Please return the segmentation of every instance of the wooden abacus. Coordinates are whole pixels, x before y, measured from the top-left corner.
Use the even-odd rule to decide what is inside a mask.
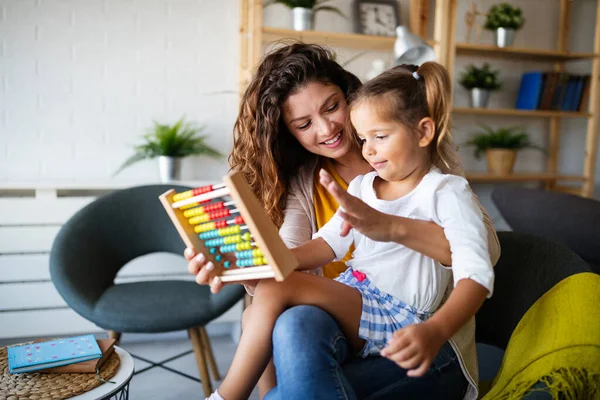
[[[233,172],[224,177],[222,184],[205,186],[184,192],[177,193],[172,189],[163,194],[159,198],[186,246],[204,254],[215,266],[223,282],[271,278],[281,281],[297,268],[298,264],[296,259],[281,239],[276,228],[240,173]]]

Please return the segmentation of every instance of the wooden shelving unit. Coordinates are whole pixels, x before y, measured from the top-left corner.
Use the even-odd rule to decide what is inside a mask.
[[[472,183],[485,182],[493,183],[508,182],[543,182],[547,188],[565,191],[589,197],[593,194],[600,111],[600,0],[597,7],[593,50],[589,53],[570,53],[567,48],[569,34],[572,0],[547,0],[560,2],[560,13],[558,42],[555,50],[528,48],[500,48],[489,45],[456,42],[457,10],[458,0],[437,0],[432,10],[429,0],[410,0],[410,29],[423,37],[427,37],[430,15],[434,15],[433,26],[433,38],[427,41],[434,47],[438,61],[446,67],[452,77],[456,57],[473,56],[548,63],[554,71],[564,71],[568,61],[587,60],[592,62],[590,98],[587,112],[570,112],[546,110],[488,109],[454,108],[455,115],[478,116],[494,116],[544,118],[549,120],[548,159],[545,173],[517,173],[500,177],[482,173],[466,173]],[[263,45],[290,38],[307,42],[370,51],[392,51],[395,38],[348,33],[313,31],[298,32],[293,30],[262,26],[262,0],[240,0],[240,44],[239,89],[242,93],[263,53]],[[560,148],[560,127],[562,118],[585,118],[587,123],[586,140],[583,172],[582,176],[565,176],[558,173],[558,159]],[[577,188],[563,184],[576,182]],[[529,23],[538,23],[531,18]]]
[[[554,117],[577,118],[588,118],[593,115],[589,113],[557,111],[549,110],[529,110],[509,109],[491,108],[483,109],[463,107],[455,107],[452,111],[456,114],[485,115],[527,117],[554,118]]]
[[[316,43],[334,47],[342,47],[367,51],[379,51],[392,52],[396,37],[375,36],[352,33],[317,31],[298,31],[287,29],[262,26],[263,19],[262,8],[263,0],[240,0],[240,41],[239,54],[240,58],[239,69],[239,92],[242,93],[249,81],[254,68],[261,58],[263,50],[263,45],[288,39],[300,40],[309,43]],[[424,0],[411,0],[411,29],[424,26],[428,24],[429,7]],[[440,59],[445,48],[440,45],[444,40],[445,31],[437,28],[433,38],[426,40],[434,49]],[[445,1],[438,1],[434,11],[438,16],[443,14]]]
[[[453,110],[456,115],[496,116],[517,117],[536,117],[549,119],[548,132],[547,164],[545,173],[517,173],[501,177],[485,174],[466,174],[470,182],[519,182],[534,181],[545,182],[546,188],[569,192],[588,197],[593,195],[599,129],[600,105],[600,0],[597,3],[593,50],[589,53],[579,53],[569,52],[567,48],[570,28],[571,8],[575,4],[570,0],[552,0],[560,3],[558,38],[555,50],[527,48],[500,48],[491,45],[464,43],[456,43],[457,0],[448,0],[445,13],[438,17],[446,20],[439,23],[446,29],[445,42],[439,45],[445,49],[439,61],[449,70],[452,77],[456,57],[465,56],[475,56],[485,58],[497,58],[532,62],[549,63],[549,69],[559,72],[565,71],[568,61],[588,60],[592,62],[590,96],[587,112],[570,112],[547,110],[485,109],[457,108]],[[579,176],[566,176],[559,174],[558,163],[560,148],[560,127],[562,118],[585,118],[587,123],[585,153],[583,163],[583,174]],[[536,23],[532,18],[529,23]],[[574,181],[579,186],[573,187]],[[566,187],[564,183],[572,184]]]
[[[371,50],[374,51],[387,51],[391,52],[393,49],[395,38],[391,37],[374,36],[350,33],[327,32],[319,31],[296,31],[289,29],[262,27],[262,42],[268,43],[290,38],[303,41],[309,43],[316,43],[331,46]]]
[[[564,51],[557,51],[537,49],[519,48],[501,48],[491,45],[463,43],[457,43],[455,46],[456,54],[459,55],[471,56],[492,57],[507,59],[530,61],[549,62],[563,62],[568,61],[592,59],[599,55],[592,53],[571,53]]]

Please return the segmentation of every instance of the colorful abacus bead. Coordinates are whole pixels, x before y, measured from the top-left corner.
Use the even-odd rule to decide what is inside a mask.
[[[173,197],[173,202],[175,202],[191,198],[192,197],[202,194],[210,192],[216,189],[215,185],[208,185],[201,187],[197,188],[183,192],[175,194]]]
[[[197,233],[205,232],[211,230],[222,228],[232,225],[239,225],[244,224],[243,218],[241,216],[237,216],[232,219],[228,220],[222,220],[204,223],[195,226],[193,230]]]
[[[230,268],[231,264],[231,262],[229,261],[224,261],[223,265],[224,265],[225,268]]]
[[[208,247],[220,246],[226,244],[231,244],[238,243],[244,241],[251,241],[251,236],[249,232],[245,233],[240,235],[240,234],[222,237],[214,239],[207,240],[204,244]]]
[[[209,250],[210,254],[216,254],[217,252],[217,248],[215,247],[211,247]]]
[[[207,231],[199,234],[199,238],[203,240],[232,235],[236,234],[241,232],[241,228],[238,224],[234,226],[228,227]]]
[[[252,243],[248,242],[241,242],[236,244],[226,245],[220,247],[219,250],[222,253],[226,253],[245,250],[248,250],[252,248]]]
[[[263,257],[253,257],[255,258],[242,259],[238,259],[236,262],[236,266],[241,267],[256,266],[263,265],[267,264],[266,259]]]
[[[231,215],[232,210],[228,209],[221,209],[223,210],[218,210],[200,215],[191,218],[187,221],[191,224],[194,225],[201,223],[226,217]],[[232,212],[238,212],[237,211]]]
[[[226,203],[222,201],[210,204],[193,208],[187,210],[183,212],[184,217],[189,218],[225,208],[226,207]]]
[[[235,256],[237,259],[250,258],[255,257],[259,257],[263,256],[262,250],[258,248],[255,249],[242,251],[236,251]]]

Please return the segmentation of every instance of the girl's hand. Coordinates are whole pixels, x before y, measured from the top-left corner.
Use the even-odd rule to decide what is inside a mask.
[[[344,210],[338,212],[344,220],[341,231],[341,236],[346,236],[350,231],[353,228],[373,240],[384,242],[394,241],[393,222],[396,217],[379,212],[341,188],[328,172],[322,169],[319,172],[320,178],[320,182],[335,198]]]
[[[196,282],[201,285],[210,284],[212,294],[213,293],[217,293],[228,283],[223,283],[220,278],[216,274],[215,267],[212,262],[208,261],[202,253],[196,253],[192,248],[186,248],[183,255],[188,262],[188,271],[196,277]],[[245,282],[238,281],[237,283],[253,287],[256,285],[257,281],[243,281]]]
[[[395,332],[387,347],[381,351],[381,355],[393,361],[402,368],[407,370],[407,376],[414,377],[419,377],[424,375],[437,355],[442,346],[447,340],[433,324],[423,323],[410,325]]]

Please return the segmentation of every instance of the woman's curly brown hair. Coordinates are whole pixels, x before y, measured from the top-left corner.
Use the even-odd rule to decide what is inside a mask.
[[[287,128],[283,120],[282,105],[289,97],[308,84],[314,82],[338,86],[347,98],[351,94],[361,85],[360,80],[337,63],[331,51],[318,45],[301,43],[294,43],[274,50],[264,57],[242,98],[239,114],[234,126],[234,139],[233,150],[229,157],[230,167],[241,172],[276,226],[280,227],[283,221],[283,213],[291,179],[298,173],[299,168],[317,157],[300,145]]]

